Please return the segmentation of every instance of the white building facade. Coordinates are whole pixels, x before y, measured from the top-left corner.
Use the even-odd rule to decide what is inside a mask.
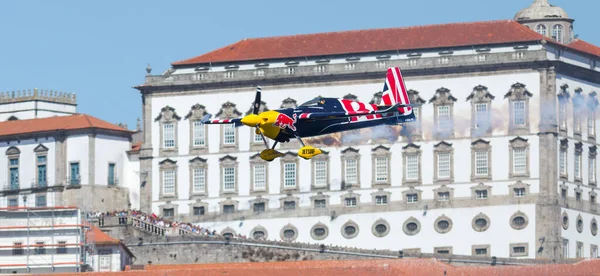
[[[67,93],[56,91],[41,90],[36,88],[32,90],[12,91],[0,92],[0,121],[13,120],[19,120],[39,118],[44,118],[54,116],[63,116],[76,114],[76,97],[75,93]]]
[[[600,86],[600,55],[580,47],[584,41],[572,40],[567,33],[556,32],[560,39],[523,27],[535,23],[537,11],[555,12],[545,1],[537,1],[513,20],[427,26],[429,33],[439,33],[442,38],[458,31],[489,40],[470,39],[429,46],[430,39],[413,45],[395,44],[384,49],[386,41],[367,41],[377,46],[370,50],[359,51],[342,42],[352,39],[352,32],[249,40],[253,48],[269,48],[257,54],[247,50],[244,57],[228,58],[227,47],[177,63],[165,75],[147,76],[145,84],[138,87],[143,96],[144,141],[140,150],[141,210],[194,222],[225,234],[242,234],[251,237],[379,249],[412,250],[429,253],[508,257],[547,258],[597,257],[597,220],[600,215],[596,196],[597,92]],[[403,71],[411,102],[422,105],[415,109],[417,121],[401,127],[380,127],[303,140],[326,152],[308,161],[297,157],[298,141],[280,144],[277,149],[287,154],[269,163],[257,157],[264,145],[253,129],[223,125],[201,125],[200,120],[207,112],[220,119],[240,117],[250,112],[257,84],[262,85],[262,110],[293,107],[319,96],[353,99],[379,104],[386,68],[398,65]],[[407,28],[365,31],[365,37],[396,37],[411,41]],[[313,39],[315,44],[345,45],[338,49],[323,47],[321,53],[314,49],[280,49],[273,45],[298,45],[304,39]],[[573,20],[565,17],[560,26],[570,30]]]
[[[71,115],[0,122],[0,151],[5,156],[0,159],[0,166],[6,169],[0,172],[0,208],[15,207],[33,207],[76,206],[90,212],[121,210],[135,207],[140,203],[135,189],[139,190],[139,181],[133,173],[137,164],[131,153],[133,132],[121,127],[84,114]],[[134,193],[129,193],[130,188],[134,188]]]
[[[52,273],[57,272],[82,272],[83,257],[82,246],[84,238],[80,211],[74,207],[42,208],[33,209],[20,207],[21,208],[0,208],[0,266],[0,274]]]

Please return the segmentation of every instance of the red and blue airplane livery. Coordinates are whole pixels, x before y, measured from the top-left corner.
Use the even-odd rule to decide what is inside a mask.
[[[278,142],[288,142],[292,139],[298,139],[303,146],[298,152],[299,156],[305,159],[309,159],[321,153],[319,149],[304,144],[302,138],[318,136],[338,132],[384,125],[395,125],[413,121],[416,119],[409,99],[400,68],[399,67],[388,68],[382,93],[382,105],[371,104],[343,99],[318,97],[294,108],[285,108],[258,113],[261,100],[261,86],[258,87],[252,113],[242,118],[223,120],[211,120],[211,115],[206,115],[201,122],[208,124],[233,124],[237,127],[243,125],[254,127],[256,133],[262,136],[266,149],[261,152],[260,157],[267,161],[271,161],[283,154],[274,149]],[[274,140],[274,144],[270,148],[266,138]]]

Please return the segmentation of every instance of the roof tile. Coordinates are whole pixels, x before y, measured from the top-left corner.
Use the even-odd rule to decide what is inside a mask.
[[[186,65],[215,62],[247,61],[265,59],[279,59],[310,56],[316,56],[401,50],[451,47],[508,43],[533,41],[542,39],[541,35],[512,20],[504,20],[500,21],[490,21],[431,25],[397,28],[373,29],[296,35],[246,39],[199,56],[174,63],[171,65]]]
[[[22,134],[28,134],[40,132],[59,131],[86,129],[92,128],[116,131],[132,133],[132,132],[124,128],[107,122],[86,114],[74,114],[76,115],[61,116],[57,116],[45,118],[28,119],[0,122],[0,136],[4,136]]]

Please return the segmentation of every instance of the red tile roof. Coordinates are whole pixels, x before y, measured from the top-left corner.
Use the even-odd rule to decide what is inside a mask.
[[[76,115],[63,116],[59,116],[44,118],[31,119],[10,121],[0,122],[0,136],[4,136],[22,134],[28,134],[40,132],[60,131],[86,129],[99,129],[133,133],[125,128],[107,122],[86,114],[74,114]]]
[[[100,229],[93,226],[90,226],[90,231],[86,231],[86,242],[93,243],[99,245],[111,245],[109,244],[117,245],[121,243],[122,242],[118,239],[112,237],[100,230]]]
[[[531,41],[540,40],[542,36],[522,25],[512,20],[443,24],[396,28],[360,30],[272,37],[245,39],[238,42],[196,57],[173,63],[173,65],[184,65],[213,62],[223,62],[268,59],[274,59],[325,55],[348,54],[383,51],[404,50],[493,44]]]
[[[139,151],[141,148],[142,142],[138,142],[138,143],[133,144],[131,150],[129,151],[136,152],[134,151]]]
[[[600,47],[594,45],[579,39],[575,39],[575,40],[568,44],[569,47],[592,55],[600,56]]]
[[[172,63],[173,66],[225,62],[233,62],[257,60],[299,58],[311,56],[321,56],[402,50],[401,51],[434,48],[443,48],[478,45],[489,45],[507,43],[520,43],[536,41],[544,39],[555,45],[563,45],[541,35],[521,24],[512,20],[473,22],[431,25],[396,28],[375,29],[320,33],[245,39],[199,56]],[[592,55],[600,56],[600,48],[580,40],[566,46]]]
[[[143,270],[129,270],[107,274],[112,275],[175,276],[201,275],[205,276],[220,275],[242,275],[249,276],[282,275],[290,276],[311,275],[336,276],[380,275],[384,276],[391,275],[459,275],[463,276],[478,275],[494,276],[507,275],[549,276],[554,275],[600,275],[600,259],[584,261],[573,264],[529,265],[492,266],[488,265],[474,266],[453,266],[434,259],[367,259],[363,260],[329,260],[307,261],[273,262],[222,263],[214,264],[150,265],[145,266]],[[55,276],[66,275],[79,275],[74,273],[51,274]]]

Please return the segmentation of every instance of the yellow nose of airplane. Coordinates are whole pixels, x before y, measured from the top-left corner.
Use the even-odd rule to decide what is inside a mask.
[[[245,125],[253,127],[257,125],[261,124],[261,119],[258,115],[254,114],[248,114],[250,115],[246,115],[245,117],[241,119],[241,123]]]

